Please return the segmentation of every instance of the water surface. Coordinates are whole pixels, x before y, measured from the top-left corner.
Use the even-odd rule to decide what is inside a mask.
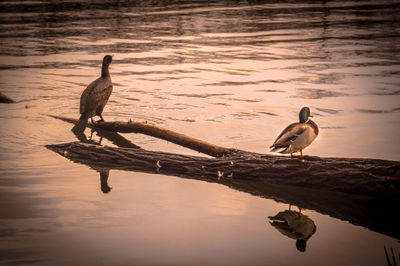
[[[120,265],[144,264],[189,265],[311,265],[385,265],[384,246],[400,250],[399,240],[312,210],[301,211],[316,223],[317,230],[308,241],[305,253],[297,251],[294,240],[283,235],[269,224],[267,217],[288,209],[288,205],[232,189],[224,185],[155,174],[111,170],[108,182],[113,188],[107,195],[101,191],[99,173],[87,166],[73,163],[44,148],[46,144],[75,141],[70,124],[50,118],[47,114],[78,117],[79,96],[83,89],[100,74],[101,59],[106,53],[115,56],[110,70],[115,89],[103,114],[106,120],[129,120],[146,121],[223,146],[264,153],[285,126],[297,120],[299,108],[308,105],[321,129],[318,138],[305,152],[316,156],[361,157],[400,160],[400,154],[400,14],[400,4],[394,1],[291,1],[281,3],[270,1],[141,1],[135,4],[122,1],[117,3],[74,1],[51,2],[33,1],[0,2],[0,91],[19,102],[11,105],[0,105],[0,163],[0,262],[12,264],[69,265],[73,264]],[[123,135],[129,140],[145,149],[191,154],[197,153],[160,140],[140,135]],[[105,140],[102,144],[113,145]]]

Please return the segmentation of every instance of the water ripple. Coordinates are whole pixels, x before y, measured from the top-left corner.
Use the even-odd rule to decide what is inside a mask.
[[[291,97],[294,97],[306,99],[319,99],[327,97],[341,97],[348,96],[349,94],[341,92],[329,90],[319,89],[313,89],[307,88],[309,89],[302,88],[304,89],[298,89],[297,91],[297,95]]]

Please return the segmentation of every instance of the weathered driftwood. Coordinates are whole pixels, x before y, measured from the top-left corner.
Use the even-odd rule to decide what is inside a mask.
[[[4,94],[0,92],[0,102],[3,103],[13,103],[16,102]]]
[[[48,148],[68,158],[85,161],[112,168],[139,171],[159,168],[165,175],[190,176],[213,178],[230,178],[246,180],[262,180],[267,183],[274,184],[297,186],[324,190],[379,197],[399,195],[400,189],[400,163],[392,161],[365,159],[307,157],[302,160],[295,158],[260,154],[230,149],[228,155],[220,158],[209,158],[197,156],[182,155],[170,153],[149,151],[141,149],[123,148],[110,147],[77,142],[63,144],[47,145]]]

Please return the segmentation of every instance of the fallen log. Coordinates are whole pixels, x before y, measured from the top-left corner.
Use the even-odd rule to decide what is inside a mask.
[[[4,94],[0,92],[0,102],[3,103],[13,103],[16,102]]]
[[[48,145],[47,148],[54,151],[76,163],[85,164],[100,173],[100,188],[105,193],[110,192],[111,188],[108,184],[109,175],[111,169],[177,176],[183,178],[223,184],[237,190],[281,202],[298,206],[304,209],[310,209],[339,219],[348,221],[353,224],[360,225],[375,231],[400,239],[400,233],[398,229],[397,208],[400,202],[398,195],[398,184],[393,186],[389,185],[389,190],[397,188],[382,197],[382,194],[358,195],[348,193],[332,192],[321,188],[321,184],[311,186],[312,188],[307,188],[307,181],[295,186],[302,177],[297,177],[293,181],[291,177],[269,177],[269,170],[272,164],[266,164],[265,168],[258,165],[250,175],[241,174],[242,170],[258,164],[262,161],[263,155],[255,156],[248,158],[243,154],[238,154],[228,157],[214,159],[197,156],[182,155],[162,152],[153,152],[138,148],[138,149],[106,147],[99,145],[74,142],[64,144]],[[289,165],[296,164],[302,166],[303,162],[296,159],[271,156],[278,160],[278,169],[290,161]],[[386,193],[381,185],[377,185],[381,193]]]
[[[221,147],[200,141],[201,145],[209,147],[198,150],[218,158],[210,158],[153,151],[148,151],[138,147],[117,133],[103,130],[104,129],[155,135],[151,129],[157,128],[158,132],[165,132],[166,135],[158,134],[160,138],[169,140],[173,136],[180,136],[171,131],[162,129],[142,122],[137,126],[131,126],[136,122],[130,122],[127,128],[126,123],[116,122],[101,123],[89,124],[100,136],[108,139],[121,148],[102,146],[98,144],[74,142],[62,144],[48,145],[46,147],[75,162],[85,164],[100,173],[101,190],[105,193],[110,192],[111,188],[108,184],[110,169],[134,171],[175,176],[223,184],[235,189],[259,196],[317,211],[367,228],[400,239],[400,233],[398,229],[396,208],[400,203],[399,193],[400,189],[400,162],[373,159],[331,158],[307,157],[303,159],[254,153]],[[74,124],[76,119],[52,116]],[[181,144],[180,137],[174,139],[174,143]],[[186,145],[197,150],[197,145]]]
[[[229,153],[219,158],[210,158],[161,152],[149,151],[143,149],[121,148],[97,145],[77,142],[63,144],[47,145],[46,147],[71,160],[78,160],[106,167],[117,169],[139,171],[145,171],[158,168],[164,174],[178,176],[195,176],[199,178],[231,178],[245,180],[262,180],[267,183],[274,184],[297,186],[316,189],[377,197],[389,197],[399,195],[400,189],[400,162],[371,159],[334,158],[307,157],[302,159],[253,153],[239,150],[229,149]]]
[[[140,133],[163,139],[194,150],[216,157],[217,159],[160,152],[148,151],[141,149],[116,148],[75,142],[55,145],[47,145],[48,148],[70,159],[88,160],[89,162],[113,168],[125,168],[142,171],[154,168],[157,163],[161,165],[165,174],[176,175],[198,175],[210,177],[232,177],[236,179],[257,180],[263,180],[271,184],[290,185],[317,189],[378,197],[390,197],[400,192],[400,162],[375,159],[341,158],[322,158],[313,156],[302,158],[294,158],[255,153],[218,146],[166,129],[145,123],[128,121],[130,122],[112,122],[88,123],[88,127],[110,131],[128,133]],[[75,124],[77,119],[55,116],[51,117]]]

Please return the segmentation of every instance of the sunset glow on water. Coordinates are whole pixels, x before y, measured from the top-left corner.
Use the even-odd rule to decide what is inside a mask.
[[[58,2],[13,1],[0,3],[0,91],[18,102],[0,105],[0,264],[79,265],[386,265],[384,247],[392,247],[396,253],[400,252],[398,239],[316,210],[301,210],[316,226],[316,231],[307,241],[306,252],[298,252],[295,240],[282,234],[269,223],[268,217],[288,209],[289,205],[277,199],[214,182],[164,175],[162,169],[157,173],[145,173],[110,169],[108,183],[113,188],[106,194],[102,192],[99,173],[104,170],[72,162],[47,149],[44,145],[77,141],[71,130],[72,124],[51,118],[48,114],[79,118],[79,98],[86,86],[100,75],[101,60],[106,53],[114,56],[110,71],[114,89],[103,115],[106,121],[144,121],[215,144],[260,153],[270,153],[268,148],[287,125],[298,121],[299,108],[309,106],[320,129],[320,135],[304,153],[324,157],[343,157],[400,160],[400,4],[392,1],[298,1],[286,3],[263,1],[191,1],[187,2],[141,1],[136,5],[122,1],[115,5],[105,2],[66,1]],[[126,139],[146,150],[195,155],[199,153],[162,140],[139,134],[122,134]],[[104,138],[102,145],[114,145]],[[101,138],[94,132],[93,140]],[[84,132],[90,137],[90,128]]]

